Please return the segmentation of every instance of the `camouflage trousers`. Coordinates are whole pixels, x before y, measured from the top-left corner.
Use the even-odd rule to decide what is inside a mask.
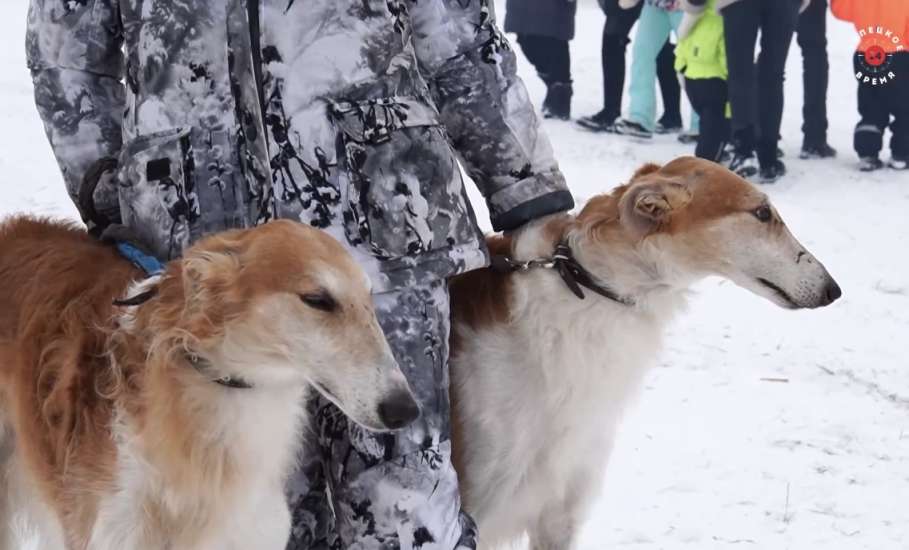
[[[446,282],[441,280],[374,296],[377,315],[391,347],[422,408],[422,417],[409,427],[396,433],[373,433],[354,425],[332,404],[317,397],[310,405],[314,430],[310,454],[290,482],[289,493],[293,524],[288,550],[346,548],[364,550],[384,549],[471,550],[476,547],[476,528],[472,519],[461,511],[456,472],[451,463],[449,386],[448,366],[449,298]]]

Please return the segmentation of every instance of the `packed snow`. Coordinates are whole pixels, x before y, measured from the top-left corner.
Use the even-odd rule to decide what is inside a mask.
[[[801,140],[801,54],[795,43],[790,53],[782,146],[790,174],[766,190],[798,239],[826,265],[845,291],[842,299],[826,310],[787,312],[724,281],[708,280],[696,287],[689,312],[674,326],[658,365],[647,377],[643,393],[627,415],[602,486],[603,490],[579,541],[580,549],[848,549],[903,550],[909,548],[909,221],[909,174],[886,170],[870,175],[858,173],[850,142],[857,115],[851,57],[857,38],[852,26],[830,18],[828,35],[831,66],[829,142],[840,151],[838,159],[802,161],[797,158]],[[5,0],[0,7],[0,172],[0,215],[21,212],[68,217],[75,216],[35,110],[23,51],[26,0]],[[622,183],[642,162],[663,162],[692,151],[669,136],[658,136],[650,142],[584,132],[572,122],[544,123],[572,189],[580,201]],[[578,37],[571,43],[575,87],[574,116],[590,114],[601,108],[600,40],[603,17],[595,2],[582,0],[578,13]],[[519,68],[536,103],[542,101],[543,87],[523,58]],[[481,218],[485,213],[478,194],[473,194]]]

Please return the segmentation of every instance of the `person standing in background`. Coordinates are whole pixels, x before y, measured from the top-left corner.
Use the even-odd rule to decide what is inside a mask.
[[[888,165],[895,170],[909,170],[909,42],[909,0],[832,0],[831,8],[835,17],[853,23],[861,38],[854,59],[854,74],[858,80],[858,109],[861,116],[854,133],[854,148],[860,158],[859,170],[873,171],[885,167],[878,155],[883,147],[883,135],[889,125],[891,132],[891,158]]]
[[[642,4],[639,3],[630,9],[624,9],[619,6],[619,0],[599,0],[599,4],[606,17],[603,28],[601,51],[601,59],[603,78],[603,107],[599,112],[578,119],[578,124],[589,131],[616,133],[615,122],[621,115],[622,102],[626,68],[626,48],[630,42],[629,35],[641,12]],[[657,58],[657,77],[663,97],[664,106],[677,106],[673,111],[667,110],[659,122],[660,126],[681,128],[681,118],[678,107],[680,92],[677,76],[673,67],[674,60],[673,45],[667,40]]]
[[[803,61],[803,89],[804,93],[803,112],[803,141],[800,158],[805,159],[828,158],[837,156],[836,150],[827,143],[827,93],[829,74],[829,64],[827,50],[826,28],[827,0],[811,0],[808,6],[799,16],[796,33],[797,41],[802,53]]]
[[[616,133],[642,138],[650,138],[654,132],[663,133],[681,130],[680,99],[680,88],[673,68],[672,83],[664,87],[664,114],[660,121],[656,121],[656,109],[655,82],[660,52],[667,47],[667,42],[673,30],[677,29],[682,17],[677,0],[644,0],[639,22],[633,45],[631,79],[629,90],[630,99],[629,116],[616,122]],[[641,0],[619,0],[620,7],[627,9],[634,9]],[[696,133],[696,116],[692,116],[692,133]],[[674,63],[674,58],[668,59],[670,68]],[[668,43],[671,52],[672,45]]]
[[[717,6],[724,20],[729,96],[732,113],[732,138],[734,153],[729,168],[744,178],[752,178],[758,175],[760,183],[773,183],[786,173],[786,166],[776,157],[784,104],[783,85],[785,64],[800,10],[807,5],[808,0],[717,0]],[[761,50],[756,66],[754,60],[758,31],[760,31]]]
[[[547,89],[542,108],[543,117],[570,120],[572,85],[569,43],[574,37],[574,22],[577,5],[576,0],[506,0],[505,32],[516,33],[518,44],[545,84]]]
[[[722,17],[715,11],[716,0],[690,0],[682,6],[686,12],[680,25],[675,67],[685,78],[685,88],[693,108],[700,117],[700,131],[695,152],[697,157],[720,162],[729,136],[729,121],[727,117],[728,93],[726,80],[728,75],[725,50],[723,22]]]

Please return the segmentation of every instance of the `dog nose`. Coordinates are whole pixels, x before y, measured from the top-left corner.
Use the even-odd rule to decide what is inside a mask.
[[[402,428],[409,424],[418,418],[420,414],[420,409],[411,394],[405,391],[399,391],[381,402],[378,407],[378,414],[381,422],[391,429],[397,429]]]
[[[828,305],[832,303],[842,296],[842,290],[835,281],[831,280],[826,287],[824,295],[825,299],[825,304],[823,305]]]

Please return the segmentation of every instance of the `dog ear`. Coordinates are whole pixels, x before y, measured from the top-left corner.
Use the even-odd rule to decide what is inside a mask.
[[[660,165],[653,163],[646,163],[636,170],[631,179],[629,183],[632,183],[641,178],[648,175],[658,171],[662,168]]]
[[[631,186],[620,201],[620,218],[625,227],[641,237],[657,232],[669,222],[673,214],[683,208],[691,201],[692,195],[687,186],[671,179],[665,178],[650,177],[648,182],[640,182]]]
[[[206,246],[201,249],[190,250],[182,260],[182,278],[187,307],[191,309],[210,298],[217,300],[219,296],[229,289],[241,267],[238,250],[226,242],[218,242],[213,246]]]

